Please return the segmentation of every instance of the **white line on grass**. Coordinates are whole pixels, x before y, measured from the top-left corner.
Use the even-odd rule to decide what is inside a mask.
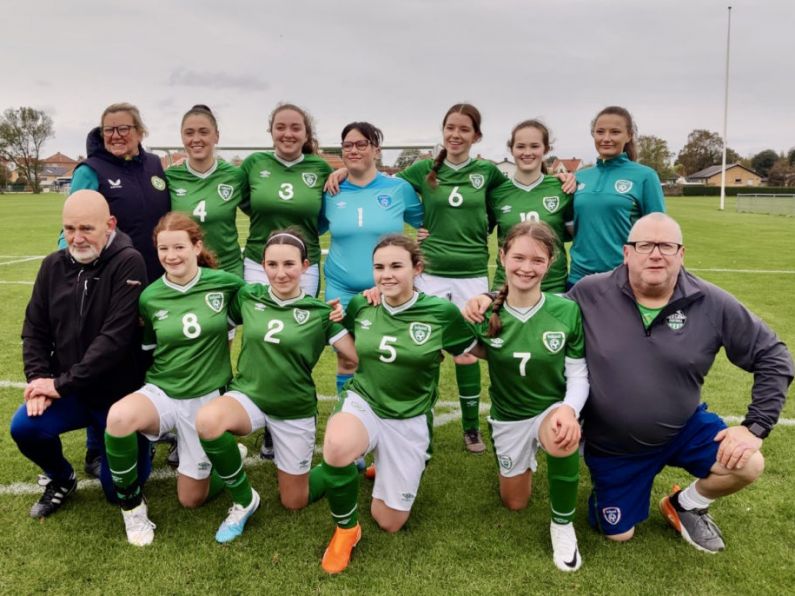
[[[35,283],[32,281],[4,281],[0,280],[0,285],[32,285]]]
[[[0,262],[0,266],[11,265],[35,260],[39,260],[44,258],[44,256],[31,256],[22,258],[10,261]]]
[[[795,274],[795,270],[773,270],[751,269],[738,269],[716,268],[692,268],[688,267],[687,270],[697,272],[711,272],[734,273],[767,274]]]
[[[0,380],[0,388],[11,388],[24,389],[27,383],[21,382],[11,381],[5,380]]]

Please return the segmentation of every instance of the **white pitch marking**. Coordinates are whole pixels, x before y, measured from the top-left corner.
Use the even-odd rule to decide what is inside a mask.
[[[0,285],[32,285],[35,283],[32,281],[4,281],[0,280]]]
[[[22,382],[4,380],[0,380],[0,388],[8,388],[23,389],[26,387],[26,383]]]
[[[687,271],[704,272],[738,273],[763,274],[795,274],[795,270],[772,270],[750,269],[738,269],[716,268],[689,268],[688,266]]]
[[[44,258],[44,256],[32,256],[18,259],[10,261],[0,262],[0,266],[10,265],[15,264],[32,261],[35,260],[39,260]]]

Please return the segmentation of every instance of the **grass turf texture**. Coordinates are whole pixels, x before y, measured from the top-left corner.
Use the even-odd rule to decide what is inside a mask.
[[[764,444],[767,471],[756,485],[713,506],[713,513],[727,540],[728,551],[715,556],[698,553],[670,530],[655,508],[673,482],[689,483],[687,473],[669,468],[655,482],[651,515],[628,544],[611,544],[587,526],[585,504],[590,484],[583,466],[576,523],[584,566],[575,574],[561,574],[552,565],[545,466],[542,460],[529,509],[511,513],[501,506],[497,491],[497,470],[490,443],[485,457],[468,456],[463,449],[458,419],[434,429],[434,457],[426,472],[407,528],[393,536],[380,531],[368,513],[371,484],[363,480],[360,498],[364,536],[346,573],[327,577],[318,564],[333,528],[325,502],[296,513],[279,506],[274,466],[267,464],[249,468],[249,475],[264,501],[242,538],[227,547],[216,544],[212,538],[230,503],[225,495],[197,510],[185,510],[177,504],[174,478],[154,480],[147,487],[151,517],[158,525],[154,545],[141,550],[126,544],[120,512],[106,504],[98,487],[81,489],[57,515],[38,523],[26,515],[37,495],[10,493],[9,484],[33,484],[38,471],[18,452],[6,429],[0,433],[0,592],[111,593],[192,593],[531,593],[575,591],[593,593],[781,593],[795,584],[791,550],[795,534],[789,441],[795,440],[795,427],[779,427]],[[790,247],[794,220],[790,218],[735,213],[729,197],[725,213],[717,211],[717,198],[668,198],[669,212],[682,223],[687,245],[686,264],[693,269],[795,270]],[[23,382],[19,335],[24,310],[40,260],[6,264],[32,255],[43,255],[54,249],[63,196],[0,195],[0,346],[0,380]],[[697,271],[699,275],[732,292],[773,327],[790,346],[795,346],[795,274],[748,273]],[[749,400],[751,377],[719,355],[704,388],[704,399],[722,415],[742,416]],[[0,386],[0,417],[4,430],[21,401],[21,389]],[[315,372],[320,394],[333,394],[334,360],[328,350]],[[64,449],[82,477],[83,431],[67,434]],[[448,357],[442,371],[441,400],[457,400],[452,363]],[[321,402],[319,422],[322,431],[332,404]],[[789,403],[782,416],[795,419],[795,406]],[[165,452],[161,449],[155,467],[163,468]],[[243,440],[255,454],[254,438]],[[248,221],[239,222],[245,238]]]

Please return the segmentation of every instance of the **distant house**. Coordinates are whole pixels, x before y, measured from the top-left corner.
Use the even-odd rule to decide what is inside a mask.
[[[505,158],[499,162],[493,162],[496,166],[506,177],[511,178],[514,176],[516,169],[515,163]]]
[[[761,186],[761,176],[752,170],[738,163],[735,163],[726,165],[726,186]],[[720,186],[721,182],[721,165],[714,165],[701,170],[692,174],[686,178],[687,183],[692,184],[703,184],[707,186]]]
[[[555,159],[550,169],[550,174],[570,173],[574,173],[584,167],[584,163],[582,159],[572,158],[570,159]]]
[[[71,182],[73,171],[80,162],[64,154],[58,152],[48,157],[40,160],[42,167],[40,174],[40,184],[43,190],[60,190],[66,186]]]

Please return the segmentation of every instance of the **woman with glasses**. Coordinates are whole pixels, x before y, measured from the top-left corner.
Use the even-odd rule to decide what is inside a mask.
[[[574,241],[570,252],[571,262],[568,280],[569,287],[586,275],[609,271],[623,262],[623,245],[634,222],[648,213],[665,211],[664,198],[659,178],[654,170],[637,162],[637,150],[635,144],[637,128],[629,111],[620,106],[609,106],[599,112],[591,125],[591,133],[599,156],[596,166],[577,172],[577,189],[574,196]]]
[[[146,264],[147,276],[150,283],[163,274],[152,240],[152,231],[162,216],[170,210],[170,198],[163,169],[158,156],[144,151],[141,141],[148,133],[137,107],[128,103],[116,103],[107,107],[102,114],[100,126],[91,130],[87,138],[87,158],[74,171],[71,187],[72,192],[83,189],[98,190],[109,203],[111,214],[116,218],[118,227],[130,237],[134,246],[143,256]]]
[[[324,265],[324,272],[326,280],[325,300],[339,299],[345,308],[353,296],[374,286],[372,258],[373,249],[380,238],[385,234],[402,232],[406,223],[416,228],[422,224],[423,208],[415,192],[406,181],[384,175],[377,170],[376,165],[383,137],[381,130],[367,122],[352,122],[342,129],[342,158],[347,171],[347,178],[341,183],[339,192],[333,196],[327,193],[324,197],[320,226],[321,233],[328,230],[331,236],[329,253]],[[336,385],[339,391],[355,370],[355,364],[340,357]]]

